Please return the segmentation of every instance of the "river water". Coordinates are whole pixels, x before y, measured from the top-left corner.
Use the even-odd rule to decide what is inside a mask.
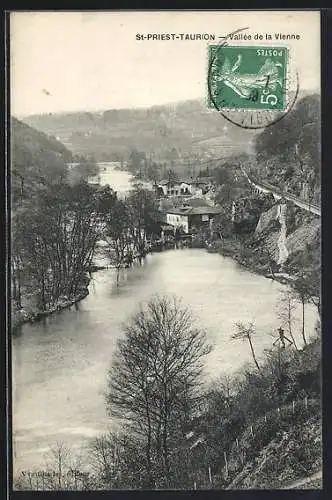
[[[264,349],[271,346],[274,339],[270,335],[279,325],[276,308],[284,286],[263,277],[252,274],[230,259],[198,249],[179,249],[148,255],[144,263],[123,271],[117,288],[113,269],[107,269],[94,273],[89,288],[90,294],[76,306],[50,316],[41,322],[23,325],[20,332],[12,340],[13,388],[13,429],[14,471],[25,469],[42,469],[44,462],[44,453],[58,441],[63,442],[75,451],[86,447],[91,439],[107,429],[112,424],[106,415],[103,396],[107,371],[110,366],[117,339],[122,335],[121,325],[137,308],[139,303],[147,300],[154,294],[175,294],[182,298],[184,305],[189,306],[198,325],[206,329],[209,341],[215,346],[208,358],[206,366],[206,375],[211,378],[226,372],[233,372],[252,360],[248,343],[231,340],[235,321],[254,321],[257,332],[253,343],[258,357],[262,356]],[[308,305],[305,310],[307,332],[313,331],[317,317],[315,309]],[[295,337],[300,346],[300,306],[295,313],[297,320]],[[125,175],[124,171],[115,173]]]

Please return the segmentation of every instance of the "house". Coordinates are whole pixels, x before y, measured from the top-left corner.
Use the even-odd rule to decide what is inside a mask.
[[[175,209],[169,209],[166,214],[166,223],[169,225],[173,226],[174,230],[177,228],[182,228],[185,233],[188,234],[189,232],[189,216],[188,209],[179,209],[173,208]]]
[[[159,182],[155,185],[157,192],[161,196],[185,196],[196,195],[201,196],[207,192],[212,187],[213,183],[213,177],[201,177],[194,179],[192,178],[176,180],[163,180]]]
[[[217,215],[221,213],[221,207],[209,206],[193,207],[188,205],[184,205],[180,207],[170,208],[166,209],[166,223],[174,227],[174,231],[177,228],[182,228],[186,234],[191,233],[193,228],[198,228],[204,226],[209,226],[212,219]]]
[[[197,177],[196,179],[192,180],[191,189],[191,193],[198,196],[201,196],[205,194],[213,187],[214,183],[214,178],[212,177]]]
[[[156,184],[157,195],[158,193],[162,196],[170,196],[191,195],[191,187],[188,183],[181,181],[162,180]]]
[[[180,194],[183,195],[191,195],[192,193],[192,186],[190,182],[191,181],[182,180],[180,184]]]

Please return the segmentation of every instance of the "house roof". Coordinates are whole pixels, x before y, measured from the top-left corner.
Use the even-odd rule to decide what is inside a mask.
[[[214,215],[215,214],[219,214],[222,212],[221,207],[193,207],[191,213],[199,215],[208,214]]]
[[[184,206],[186,207],[181,207],[171,208],[167,209],[167,213],[171,214],[180,215],[213,215],[221,213],[221,207],[216,207],[202,206],[198,207]]]
[[[164,185],[179,185],[184,181],[180,180],[169,180],[165,179],[158,182],[157,181],[157,186]]]
[[[184,178],[176,180],[173,180],[165,179],[158,182],[157,185],[162,185],[175,184],[179,185],[183,183],[190,185],[194,184],[199,185],[204,184],[202,185],[209,184],[213,179],[213,177],[198,177],[194,179],[192,178]]]
[[[207,177],[199,177],[195,179],[194,179],[193,183],[196,184],[208,184],[213,181],[213,177],[209,177],[205,176]]]
[[[206,199],[199,197],[195,197],[197,198],[190,197],[187,203],[192,207],[211,207],[211,203],[209,203]]]
[[[185,178],[181,179],[180,183],[184,183],[189,185],[193,184],[194,180],[191,178]]]

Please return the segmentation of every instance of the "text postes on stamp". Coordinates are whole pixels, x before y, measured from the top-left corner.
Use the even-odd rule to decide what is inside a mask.
[[[273,48],[259,47],[231,47],[209,46],[209,54],[212,65],[210,78],[215,102],[219,108],[223,108],[284,110],[286,106],[285,84],[287,71],[288,49],[279,47]]]
[[[209,46],[208,95],[208,107],[217,109],[225,118],[234,123],[245,128],[261,128],[276,122],[284,116],[294,105],[298,91],[298,77],[289,66],[289,52],[287,47],[239,46],[226,46],[222,44]]]

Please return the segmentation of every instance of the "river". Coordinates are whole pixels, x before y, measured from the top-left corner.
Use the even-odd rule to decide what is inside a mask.
[[[252,359],[248,343],[231,340],[235,321],[254,321],[257,332],[254,339],[254,346],[258,357],[262,357],[264,349],[272,345],[273,339],[270,334],[280,325],[277,316],[277,303],[285,286],[249,272],[230,259],[198,249],[179,249],[148,255],[143,264],[123,271],[117,288],[113,269],[106,269],[94,273],[89,288],[89,295],[77,305],[51,316],[40,322],[23,325],[18,335],[12,341],[13,384],[13,418],[14,470],[43,468],[44,453],[59,440],[74,450],[79,450],[87,446],[91,438],[106,430],[112,424],[106,415],[103,396],[107,374],[115,349],[117,339],[122,335],[122,323],[136,310],[139,303],[146,300],[154,294],[177,294],[192,311],[197,324],[206,329],[209,341],[215,346],[206,363],[206,375],[212,378],[224,373],[234,372]],[[317,317],[315,309],[308,305],[306,309],[306,327],[308,332],[313,331]],[[300,346],[300,306],[296,311],[297,323],[295,337]]]

